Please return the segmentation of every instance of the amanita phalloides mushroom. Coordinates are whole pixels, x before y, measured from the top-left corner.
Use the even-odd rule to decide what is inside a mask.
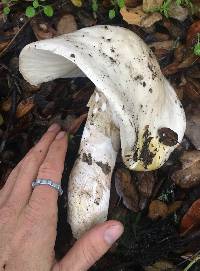
[[[146,44],[134,33],[124,28],[104,25],[86,28],[52,39],[35,42],[28,45],[23,49],[20,55],[20,70],[26,80],[34,85],[62,77],[68,77],[87,76],[96,86],[95,90],[89,101],[89,111],[83,134],[77,159],[70,175],[68,194],[68,219],[75,237],[77,238],[94,224],[104,221],[107,217],[109,203],[111,178],[117,155],[121,145],[122,160],[129,169],[142,171],[158,169],[167,160],[170,154],[182,140],[186,125],[184,112],[172,86],[163,76],[155,57]]]

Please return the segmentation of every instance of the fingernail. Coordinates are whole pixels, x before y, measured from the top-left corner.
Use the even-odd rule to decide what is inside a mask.
[[[104,240],[110,245],[111,245],[122,235],[123,231],[124,230],[122,225],[120,224],[116,224],[118,225],[113,225],[106,229],[105,233],[104,234]]]
[[[56,131],[60,129],[60,126],[56,123],[52,124],[49,128],[48,131],[53,132],[51,131]]]
[[[66,132],[62,131],[61,132],[60,131],[56,137],[56,139],[62,139],[66,134]]]

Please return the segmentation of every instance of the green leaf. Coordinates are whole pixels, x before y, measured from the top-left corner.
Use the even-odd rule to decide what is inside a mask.
[[[194,54],[198,56],[200,56],[200,42],[198,45],[197,43],[194,47]]]
[[[182,3],[182,0],[176,0],[176,4],[179,5],[183,4]]]
[[[97,0],[92,0],[92,8],[93,12],[97,12],[98,8],[98,5]]]
[[[30,18],[31,18],[35,16],[36,12],[37,11],[33,8],[35,7],[29,6],[26,8],[25,15]]]
[[[39,3],[38,0],[34,0],[32,4],[35,9],[37,9],[39,7]]]
[[[113,17],[114,19],[116,15],[115,9],[111,9],[110,11],[109,9],[109,17],[112,21]]]
[[[46,16],[51,17],[53,16],[54,11],[51,5],[47,5],[43,7],[43,11]]]
[[[200,56],[200,33],[198,33],[197,36],[197,42],[195,46],[194,47],[193,51],[195,55]]]
[[[125,5],[125,0],[117,0],[117,3],[120,9],[124,7]]]
[[[3,12],[6,16],[7,15],[10,13],[10,8],[8,6],[3,8]]]

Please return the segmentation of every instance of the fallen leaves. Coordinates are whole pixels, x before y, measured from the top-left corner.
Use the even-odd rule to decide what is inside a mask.
[[[26,115],[27,114],[33,109],[34,105],[34,101],[33,96],[32,96],[28,98],[23,100],[18,104],[16,112],[16,117],[19,118],[20,118]]]
[[[182,22],[188,17],[189,13],[188,8],[183,7],[180,5],[179,5],[174,1],[172,1],[169,7],[168,15],[172,18],[176,19]]]
[[[200,151],[200,106],[199,104],[195,105],[191,104],[193,105],[188,106],[186,110],[186,120],[187,118],[186,127],[186,131],[185,133],[186,135],[198,151],[199,149]],[[199,102],[200,100],[200,92],[199,94]]]
[[[143,7],[141,6],[139,6],[135,8],[127,8],[125,7],[120,10],[120,12],[124,20],[129,24],[131,24],[143,27],[148,27],[152,26],[155,22],[159,21],[162,19],[162,15],[160,13],[156,13],[148,14],[143,11]]]
[[[146,12],[152,11],[158,8],[163,4],[164,0],[143,0],[143,10]]]
[[[42,20],[39,20],[34,18],[34,19],[31,20],[31,25],[34,33],[38,41],[39,40],[40,40],[52,38],[55,36],[56,36],[56,31],[46,22]]]
[[[174,172],[171,177],[174,182],[179,186],[182,188],[190,188],[200,184],[200,151],[194,150],[192,151],[185,151],[181,157],[180,158],[181,164],[182,162],[182,167],[181,169]]]
[[[174,213],[181,207],[182,203],[182,201],[176,201],[171,204],[167,205],[167,204],[159,200],[153,200],[150,204],[148,213],[148,217],[152,219],[152,220],[156,220],[160,218],[165,218],[169,215]]]
[[[183,217],[181,222],[181,226],[180,229],[182,233],[183,233],[196,227],[200,225],[200,199],[199,199],[195,201]]]
[[[176,270],[176,271],[178,270],[174,268],[176,267],[171,263],[167,261],[163,260],[161,261],[159,261],[155,263],[151,266],[145,267],[145,271],[168,271],[166,270],[170,271],[171,269],[171,271]]]
[[[120,198],[122,198],[123,202],[124,205],[129,209],[135,212],[138,212],[139,210],[138,205],[139,199],[137,190],[135,185],[132,179],[129,171],[121,168],[122,169],[118,169],[115,174],[115,184],[116,190]]]
[[[155,220],[159,218],[165,218],[168,214],[168,209],[167,204],[164,203],[164,202],[157,200],[155,200],[151,202],[149,207],[148,216],[150,218],[153,220]]]
[[[190,47],[194,45],[197,39],[197,34],[200,33],[200,20],[199,20],[195,22],[189,27],[187,34],[187,38],[186,43],[188,47]]]
[[[129,24],[134,24],[140,26],[141,26],[141,23],[143,19],[147,16],[144,12],[142,8],[142,6],[139,6],[135,8],[128,8],[128,9],[125,7],[120,10],[120,12],[122,16],[124,21],[125,21]]]
[[[137,172],[136,174],[138,182],[137,185],[138,190],[139,194],[139,206],[140,210],[142,210],[146,208],[148,202],[152,195],[156,180],[153,172]]]
[[[62,16],[58,22],[57,27],[57,35],[60,35],[69,33],[73,32],[77,30],[77,26],[74,16],[70,14],[65,14],[67,15]]]

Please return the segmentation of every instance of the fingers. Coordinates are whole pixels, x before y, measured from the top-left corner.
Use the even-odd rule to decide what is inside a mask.
[[[64,167],[64,162],[67,149],[67,137],[65,132],[60,132],[56,137],[50,147],[45,159],[39,169],[37,179],[50,179],[54,182],[60,184]],[[58,192],[53,188],[46,185],[41,185],[35,187],[32,193],[29,203],[32,209],[39,209],[36,211],[47,216],[56,210],[57,210],[57,204]]]
[[[9,176],[6,181],[5,185],[3,187],[0,191],[0,208],[2,207],[7,199],[11,193],[12,190],[17,177],[19,172],[20,166],[20,162],[11,172]]]
[[[60,130],[60,126],[54,123],[48,130],[37,144],[29,152],[20,163],[20,169],[16,177],[16,181],[10,180],[13,184],[13,188],[9,197],[6,203],[13,206],[19,211],[26,205],[30,197],[32,190],[31,184],[33,180],[37,177],[38,171],[40,166],[47,154],[49,147],[53,141]]]
[[[103,256],[116,240],[120,237],[123,232],[123,227],[121,223],[117,221],[108,221],[96,226],[88,232],[80,239],[77,241],[73,247],[61,261],[54,266],[53,271],[68,271],[66,270],[75,271],[84,271],[89,269],[99,258]]]

